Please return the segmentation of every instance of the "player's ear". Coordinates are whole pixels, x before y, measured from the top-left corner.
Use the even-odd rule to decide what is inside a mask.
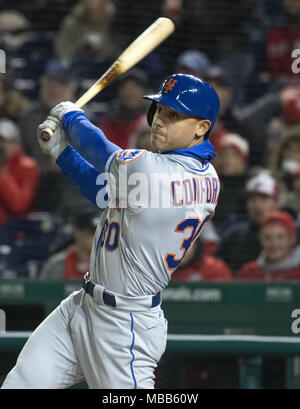
[[[195,135],[197,138],[198,139],[203,136],[207,133],[211,126],[211,121],[210,121],[206,119],[201,119],[196,122],[196,126]]]

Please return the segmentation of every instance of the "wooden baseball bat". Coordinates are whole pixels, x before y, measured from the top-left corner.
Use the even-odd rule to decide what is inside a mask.
[[[152,51],[161,43],[174,31],[175,27],[174,23],[169,19],[164,17],[160,17],[152,24],[126,48],[123,52],[100,78],[74,103],[79,109],[87,103],[96,95],[119,76],[127,71],[139,62]],[[48,141],[53,133],[51,129],[47,128],[40,131],[40,136],[44,141]]]

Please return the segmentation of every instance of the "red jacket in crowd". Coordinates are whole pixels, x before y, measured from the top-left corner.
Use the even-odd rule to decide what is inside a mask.
[[[135,131],[137,127],[141,121],[144,115],[142,115],[130,121],[126,121],[118,119],[111,119],[108,117],[103,117],[101,120],[100,126],[102,130],[106,136],[110,141],[118,146],[123,149],[129,148],[129,143],[130,137]]]
[[[172,275],[171,280],[174,281],[203,281],[207,280],[222,281],[226,281],[231,280],[232,276],[230,269],[224,261],[218,258],[211,256],[204,256],[191,265],[190,265],[185,268],[176,270]]]
[[[256,260],[245,264],[237,274],[236,278],[242,280],[254,280],[275,281],[296,280],[300,280],[300,259],[299,261],[299,265],[291,268],[274,270],[273,271],[269,271],[258,264]]]
[[[82,279],[84,275],[89,269],[89,263],[79,263],[78,258],[76,251],[72,246],[68,251],[65,258],[63,262],[63,276],[62,278],[66,280],[71,280]]]
[[[0,163],[0,224],[2,224],[14,217],[20,217],[25,216],[30,209],[39,183],[39,169],[36,161],[29,157],[25,156],[20,147],[9,160]]]
[[[40,276],[40,280],[73,280],[82,279],[84,275],[89,269],[89,261],[83,261],[79,260],[78,254],[78,250],[76,249],[76,245],[73,245],[68,248],[60,252],[53,255],[47,260],[42,269]]]

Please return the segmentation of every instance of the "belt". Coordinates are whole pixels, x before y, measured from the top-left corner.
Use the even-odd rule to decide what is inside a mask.
[[[104,290],[102,295],[103,303],[112,307],[116,307],[117,306],[116,299],[115,295],[111,293],[106,290]],[[94,292],[95,284],[92,283],[89,279],[89,278],[85,276],[83,282],[82,287],[85,291],[88,294],[93,297],[94,297]],[[152,296],[152,301],[151,308],[153,308],[159,305],[161,300],[161,293],[157,293],[156,295]]]

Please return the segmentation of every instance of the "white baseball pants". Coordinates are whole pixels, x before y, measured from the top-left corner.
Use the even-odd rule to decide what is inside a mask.
[[[130,302],[126,303],[126,297],[122,297],[122,308],[116,308],[103,304],[100,296],[93,298],[82,290],[71,294],[40,324],[27,341],[18,358],[16,365],[7,376],[2,387],[8,389],[64,389],[85,379],[90,389],[130,389],[139,388],[150,389],[154,388],[154,371],[166,347],[167,333],[167,323],[160,305],[153,308],[141,308],[142,301],[137,306]]]

